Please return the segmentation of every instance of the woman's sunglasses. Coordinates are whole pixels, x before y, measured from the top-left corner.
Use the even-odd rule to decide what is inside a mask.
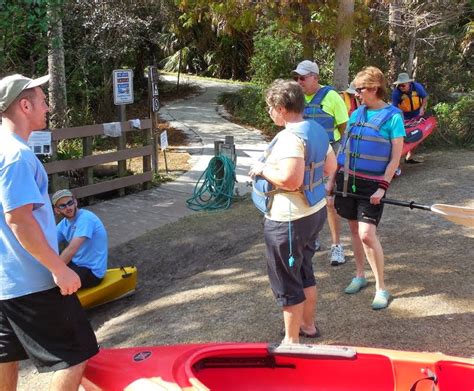
[[[55,206],[59,209],[62,210],[73,205],[75,201],[73,200],[75,199],[72,199],[67,202],[63,204],[59,204]]]
[[[359,87],[354,89],[356,92],[356,93],[360,94],[369,87]]]

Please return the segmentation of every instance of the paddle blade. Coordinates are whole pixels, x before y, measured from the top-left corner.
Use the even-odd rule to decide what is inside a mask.
[[[474,227],[474,208],[456,206],[444,204],[435,204],[431,206],[431,211],[440,215],[444,218],[454,223],[469,227]]]

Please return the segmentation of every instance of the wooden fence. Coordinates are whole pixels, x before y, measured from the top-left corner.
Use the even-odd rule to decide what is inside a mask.
[[[119,190],[120,194],[124,194],[125,187],[134,185],[143,184],[143,188],[148,188],[153,178],[152,165],[152,157],[155,158],[151,125],[151,119],[140,119],[140,129],[132,128],[129,122],[121,122],[122,135],[116,138],[117,151],[98,154],[93,154],[93,136],[104,135],[104,128],[103,124],[69,128],[55,129],[52,132],[53,152],[56,153],[57,141],[78,138],[82,138],[83,157],[78,159],[60,160],[49,162],[44,164],[46,171],[51,177],[51,192],[57,191],[59,187],[59,173],[82,169],[86,185],[71,189],[77,198],[83,198],[114,190]],[[93,167],[95,166],[118,161],[118,178],[103,181],[98,183],[94,183]],[[145,132],[145,141],[142,146],[131,148],[126,148],[125,133],[139,130]],[[143,173],[131,175],[127,175],[126,166],[126,160],[138,157],[143,157]]]

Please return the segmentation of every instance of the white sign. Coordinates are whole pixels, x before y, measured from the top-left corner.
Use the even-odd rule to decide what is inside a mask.
[[[162,150],[164,150],[168,148],[168,142],[167,133],[168,132],[164,131],[160,134],[160,145]]]
[[[29,146],[35,154],[40,155],[51,155],[52,151],[51,150],[51,131],[35,131],[30,134],[28,141]]]
[[[130,104],[134,102],[133,91],[133,71],[129,69],[125,69],[121,70],[113,70],[113,82],[114,104],[117,105]]]

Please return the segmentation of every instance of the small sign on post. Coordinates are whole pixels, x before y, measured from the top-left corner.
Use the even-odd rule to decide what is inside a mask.
[[[113,70],[113,82],[114,104],[119,105],[130,104],[134,102],[133,91],[133,71],[129,69],[123,69],[119,70]]]
[[[168,172],[168,168],[167,161],[166,150],[168,147],[168,143],[167,132],[165,129],[160,135],[160,146],[162,150],[164,155],[165,167],[167,174]]]
[[[30,134],[28,141],[28,145],[36,155],[51,155],[52,151],[51,146],[51,131],[35,131]]]

